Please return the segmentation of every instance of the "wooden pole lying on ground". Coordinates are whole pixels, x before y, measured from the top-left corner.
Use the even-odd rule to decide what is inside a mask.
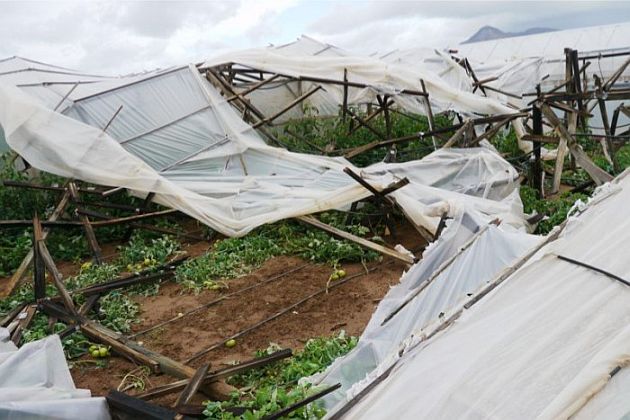
[[[323,230],[333,235],[356,243],[366,248],[371,249],[385,255],[390,256],[407,264],[413,264],[416,260],[410,256],[367,240],[324,223],[311,216],[299,216],[295,218],[300,221]]]
[[[253,359],[218,371],[207,373],[204,375],[202,383],[208,384],[231,376],[281,360],[292,356],[292,349],[283,349],[275,352],[269,355]],[[185,379],[151,389],[138,394],[136,397],[147,400],[162,397],[162,396],[177,392],[185,388],[190,381]]]

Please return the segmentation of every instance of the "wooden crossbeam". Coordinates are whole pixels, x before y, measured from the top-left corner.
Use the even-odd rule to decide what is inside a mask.
[[[258,358],[252,359],[224,369],[206,374],[203,382],[208,384],[246,371],[252,369],[264,366],[273,362],[281,360],[292,356],[292,349],[284,349],[276,352],[269,355]],[[151,389],[137,395],[138,398],[149,400],[180,391],[185,388],[189,381],[185,379]]]
[[[415,264],[415,258],[392,249],[388,248],[352,234],[333,227],[322,222],[311,216],[299,216],[295,218],[300,221],[323,230],[333,235],[356,243],[366,248],[371,249],[380,253],[394,258],[407,264]]]
[[[287,105],[282,109],[271,116],[262,119],[253,125],[253,128],[257,128],[265,124],[269,124],[276,119],[287,112],[291,109],[311,96],[323,88],[321,85],[315,87],[306,93],[301,96],[297,98]]]
[[[472,124],[472,120],[468,120],[457,129],[457,130],[442,147],[443,148],[449,148],[456,144],[462,139],[469,128]]]
[[[569,150],[576,161],[591,177],[597,185],[602,185],[603,183],[611,181],[614,178],[609,174],[594,164],[588,156],[583,150],[575,141],[567,129],[547,104],[543,103],[541,107],[542,112],[550,123],[556,130],[560,136],[562,145],[563,141],[568,147]]]

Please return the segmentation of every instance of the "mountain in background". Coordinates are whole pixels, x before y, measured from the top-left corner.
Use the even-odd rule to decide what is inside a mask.
[[[486,41],[504,38],[508,38],[535,34],[555,31],[555,29],[547,28],[530,28],[524,31],[520,32],[504,32],[497,28],[490,26],[485,26],[480,29],[473,35],[461,43],[463,44]]]

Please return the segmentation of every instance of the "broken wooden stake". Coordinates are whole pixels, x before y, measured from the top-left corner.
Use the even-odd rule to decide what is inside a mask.
[[[380,253],[394,258],[407,264],[415,264],[415,259],[408,255],[375,243],[347,232],[346,232],[324,223],[311,216],[298,216],[296,219],[305,223],[323,230],[333,235],[356,243],[366,248],[371,249]]]

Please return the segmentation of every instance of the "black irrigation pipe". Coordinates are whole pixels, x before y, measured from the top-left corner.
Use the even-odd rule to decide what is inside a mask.
[[[365,270],[345,278],[306,296],[297,302],[287,307],[265,319],[218,342],[205,349],[194,354],[194,355],[183,361],[184,364],[188,364],[193,361],[218,348],[228,341],[234,339],[238,338],[279,317],[291,311],[302,304],[315,297],[325,293],[332,289],[342,285],[355,278],[363,276],[368,274],[387,264],[391,264],[397,260],[393,259],[383,263],[379,264]]]
[[[630,282],[616,275],[599,268],[593,266],[586,263],[569,258],[561,255],[556,256],[561,260],[569,262],[579,266],[584,267],[597,272],[603,274],[608,277],[618,281],[622,283],[627,286],[630,286]]]
[[[269,283],[307,267],[309,262],[288,271],[280,273],[260,282],[228,294],[222,296],[209,302],[192,309],[184,313],[180,316],[177,316],[159,323],[155,325],[135,333],[128,336],[129,339],[142,335],[176,321],[182,318],[219,303],[234,296]]]

